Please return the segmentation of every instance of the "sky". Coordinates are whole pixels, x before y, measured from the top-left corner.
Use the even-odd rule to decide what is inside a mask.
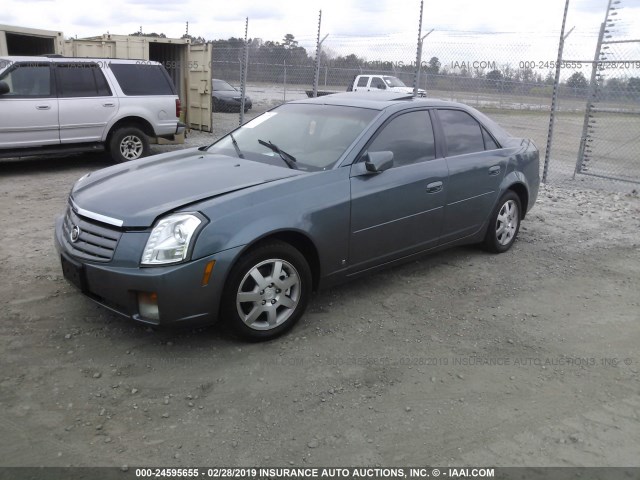
[[[245,18],[249,18],[248,37],[281,42],[285,34],[290,33],[311,52],[317,36],[318,14],[322,10],[321,36],[329,35],[324,45],[334,53],[341,54],[360,49],[371,53],[372,43],[378,48],[395,45],[416,45],[421,0],[235,0],[231,2],[208,0],[112,0],[106,1],[84,0],[4,0],[0,14],[0,24],[62,31],[66,37],[87,37],[105,33],[128,34],[137,31],[162,33],[177,38],[183,35],[189,21],[189,34],[211,40],[244,36]],[[440,57],[447,57],[447,61],[464,60],[464,55],[453,49],[442,51],[453,42],[474,47],[466,49],[476,59],[506,58],[505,48],[515,49],[509,55],[515,60],[554,60],[565,2],[561,0],[448,0],[444,1],[424,0],[423,33],[435,29],[425,42],[425,56],[440,52]],[[592,58],[599,26],[604,19],[607,0],[570,0],[567,28],[575,27],[567,41],[566,58],[576,56]],[[619,0],[617,38],[640,38],[640,0]]]

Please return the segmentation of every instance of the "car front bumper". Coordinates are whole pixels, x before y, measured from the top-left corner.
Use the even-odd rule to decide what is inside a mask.
[[[160,267],[137,267],[119,266],[82,260],[70,254],[64,246],[62,225],[63,217],[56,220],[55,237],[55,246],[61,257],[61,262],[65,278],[89,298],[110,310],[135,321],[155,325],[185,324],[196,325],[215,323],[217,319],[226,277],[232,264],[242,247],[238,247],[220,252],[206,257],[180,264]],[[148,299],[151,294],[156,298],[158,314],[156,319],[145,315],[145,310],[141,305],[141,298]],[[204,280],[206,267],[211,261],[215,261],[212,274],[206,284]]]

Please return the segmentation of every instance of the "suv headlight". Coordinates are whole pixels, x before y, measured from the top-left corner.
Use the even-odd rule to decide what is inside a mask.
[[[154,226],[147,242],[142,256],[141,265],[163,265],[181,262],[186,259],[192,239],[203,221],[199,216],[191,213],[179,213],[170,215],[159,220]]]

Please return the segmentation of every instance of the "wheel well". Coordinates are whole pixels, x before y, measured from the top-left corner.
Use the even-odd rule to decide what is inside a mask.
[[[519,197],[522,209],[522,218],[524,218],[528,209],[528,193],[527,189],[522,183],[517,183],[510,186],[509,189],[515,192]]]
[[[118,120],[111,128],[107,137],[106,141],[106,145],[108,146],[115,131],[121,128],[130,127],[134,127],[138,128],[144,132],[147,136],[151,137],[155,137],[155,132],[153,128],[150,123],[146,120],[140,117],[125,117],[125,118]]]
[[[300,251],[307,260],[311,271],[314,292],[318,288],[320,279],[320,262],[318,253],[316,248],[312,241],[305,235],[301,233],[292,231],[282,231],[274,233],[262,238],[253,244],[249,246],[247,250],[253,248],[258,244],[264,243],[273,240],[278,240],[287,243]]]

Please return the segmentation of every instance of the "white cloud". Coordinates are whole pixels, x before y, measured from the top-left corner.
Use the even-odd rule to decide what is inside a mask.
[[[330,34],[325,45],[340,54],[355,52],[367,57],[382,56],[386,50],[402,48],[402,57],[414,58],[418,24],[419,0],[306,0],[265,0],[261,2],[238,0],[225,5],[207,0],[112,0],[108,2],[89,0],[80,3],[75,0],[4,0],[0,16],[0,23],[51,30],[63,31],[66,36],[94,36],[104,33],[129,34],[142,27],[143,31],[163,33],[170,37],[181,37],[184,33],[187,20],[191,35],[214,39],[244,36],[245,17],[249,17],[249,37],[280,41],[286,33],[292,33],[302,46],[313,49],[317,33],[318,11],[322,9],[322,35]],[[525,59],[532,55],[554,60],[564,5],[562,0],[537,0],[533,2],[506,0],[448,0],[444,2],[425,0],[423,34],[433,28],[435,32],[425,41],[425,56],[458,57],[468,44],[467,53],[486,59],[503,55]],[[576,26],[567,43],[567,53],[590,57],[598,30],[604,16],[607,0],[571,0],[567,28]],[[640,8],[625,7],[618,15],[618,35],[629,36],[640,30]],[[489,37],[486,32],[511,32]]]

